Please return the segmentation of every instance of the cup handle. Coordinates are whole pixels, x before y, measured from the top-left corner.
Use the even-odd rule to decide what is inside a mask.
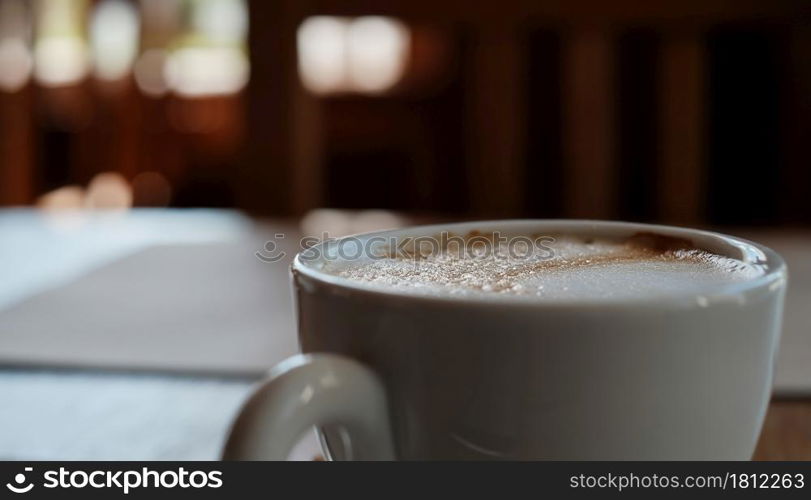
[[[334,424],[343,426],[348,434],[353,452],[353,460],[394,460],[394,455],[384,386],[376,374],[358,362],[336,354],[300,354],[287,359],[275,367],[242,407],[230,430],[222,456],[223,460],[285,460],[302,434],[314,426]]]

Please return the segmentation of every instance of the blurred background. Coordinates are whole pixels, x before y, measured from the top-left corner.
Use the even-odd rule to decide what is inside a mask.
[[[788,307],[772,405],[756,458],[811,459],[811,113],[811,5],[807,0],[529,1],[474,2],[323,0],[0,0],[0,399],[0,459],[215,459],[231,418],[252,387],[270,366],[297,350],[287,267],[301,235],[344,234],[427,221],[506,217],[619,219],[714,228],[769,244],[787,258],[791,271]],[[310,438],[294,456],[309,459],[318,451]],[[285,259],[266,265],[255,255],[284,251]]]
[[[811,221],[811,151],[807,133],[811,119],[811,37],[808,3],[802,0],[667,2],[506,2],[458,7],[418,1],[371,3],[359,1],[129,0],[0,0],[0,204],[236,207],[257,214],[302,214],[313,208],[377,208],[453,216],[588,217],[698,224],[808,225]]]

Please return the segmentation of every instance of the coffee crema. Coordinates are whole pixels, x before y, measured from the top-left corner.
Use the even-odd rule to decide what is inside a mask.
[[[492,294],[534,297],[542,300],[599,299],[645,297],[691,293],[699,295],[720,286],[750,280],[764,274],[762,267],[695,247],[690,241],[651,233],[639,233],[627,238],[617,239],[572,235],[528,236],[498,241],[473,231],[461,238],[466,244],[449,245],[429,252],[411,251],[404,255],[384,252],[376,257],[353,261],[341,260],[326,261],[320,267],[321,271],[378,288],[429,295],[458,296]]]

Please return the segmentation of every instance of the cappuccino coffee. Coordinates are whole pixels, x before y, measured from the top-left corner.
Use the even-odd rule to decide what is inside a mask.
[[[371,258],[348,260],[337,259],[323,262],[321,271],[374,287],[435,296],[464,296],[490,294],[523,296],[546,300],[641,298],[674,294],[697,294],[760,276],[765,272],[759,265],[694,247],[689,241],[651,234],[638,234],[621,239],[587,237],[576,235],[531,235],[497,239],[477,232],[457,237],[439,247],[428,244],[429,250],[407,247],[398,252],[383,251]]]
[[[770,249],[734,237],[693,229],[609,221],[577,220],[505,220],[422,226],[322,241],[296,254],[291,269],[301,353],[279,364],[249,398],[231,428],[222,457],[227,460],[285,460],[304,430],[316,427],[326,458],[334,460],[749,460],[757,443],[772,388],[787,275],[786,263]]]

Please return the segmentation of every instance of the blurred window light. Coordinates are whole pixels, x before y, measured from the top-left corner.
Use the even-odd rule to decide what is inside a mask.
[[[104,172],[96,175],[90,182],[87,188],[84,203],[85,207],[89,209],[112,210],[125,210],[131,208],[133,201],[133,194],[132,189],[126,179],[120,174],[113,172]]]
[[[40,196],[37,200],[36,205],[49,229],[59,232],[73,232],[82,228],[86,222],[84,206],[85,192],[81,186],[70,185],[61,187]]]
[[[199,97],[234,94],[240,91],[247,82],[249,74],[249,65],[246,57],[240,49],[229,47],[186,47],[175,50],[170,56],[168,63],[165,67],[165,77],[171,89],[180,96],[189,97]]]
[[[86,76],[88,67],[88,59],[85,44],[80,38],[60,37],[50,37],[37,41],[35,47],[34,57],[35,63],[35,77],[38,83],[46,87],[54,87],[74,84],[79,82]]]
[[[169,85],[166,79],[166,68],[169,58],[169,47],[173,44],[180,33],[184,9],[182,0],[140,0],[141,26],[141,44],[142,52],[138,57],[133,68],[134,79],[141,92],[150,97],[160,97],[169,92]]]
[[[298,29],[297,36],[298,61],[299,69],[304,85],[314,93],[325,93],[343,90],[348,79],[347,70],[346,43],[349,21],[343,18],[324,16],[307,18]]]
[[[0,0],[0,91],[14,92],[24,87],[29,80],[33,67],[33,57],[29,45],[31,26],[28,6],[25,0]]]
[[[40,0],[37,4],[37,36],[34,46],[34,76],[38,83],[46,87],[66,86],[77,83],[86,77],[89,67],[89,57],[83,34],[82,19],[87,3],[83,0]]]
[[[182,97],[193,98],[236,94],[242,90],[249,79],[250,67],[245,48],[247,34],[248,16],[245,0],[185,0],[186,14],[183,25],[167,45],[171,48],[163,69],[164,79],[169,90]]]
[[[323,94],[348,91],[373,94],[383,92],[393,87],[401,79],[406,67],[410,45],[410,32],[407,26],[394,18],[377,16],[366,16],[355,18],[348,18],[325,16],[315,16],[305,20],[298,29],[297,38],[298,62],[302,82],[307,89],[318,94]]]
[[[96,77],[102,80],[117,80],[123,78],[130,72],[137,53],[139,40],[139,19],[138,12],[132,4],[125,0],[103,0],[95,6],[90,23],[90,37],[93,55],[94,71]]]
[[[192,15],[191,23],[194,29],[205,37],[211,42],[219,44],[241,44],[247,35],[248,17],[247,10],[244,0],[197,0]]]
[[[72,210],[79,210],[84,208],[85,192],[81,186],[64,186],[41,195],[37,200],[37,205],[40,209],[49,211]]]
[[[372,93],[384,91],[397,83],[403,74],[410,44],[410,34],[408,28],[399,21],[389,18],[369,16],[357,18],[350,26],[348,37],[349,74],[353,85],[358,90]]]
[[[133,205],[133,191],[129,183],[121,174],[114,172],[103,172],[94,176],[85,190],[80,186],[64,186],[44,194],[37,199],[37,206],[41,209],[47,211],[106,210],[113,211],[127,210]]]
[[[0,40],[0,90],[8,92],[14,92],[24,87],[27,83],[30,77],[33,65],[33,60],[32,55],[28,47],[23,40],[16,38],[6,38]]]
[[[152,97],[159,97],[165,95],[169,89],[165,74],[166,63],[168,59],[168,55],[166,51],[162,49],[150,49],[141,53],[136,62],[134,68],[134,75],[136,83],[139,89],[145,94]]]

